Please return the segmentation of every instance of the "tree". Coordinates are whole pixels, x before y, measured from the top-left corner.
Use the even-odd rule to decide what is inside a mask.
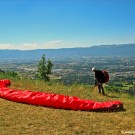
[[[51,60],[46,61],[45,56],[44,54],[41,58],[41,59],[38,64],[38,76],[39,78],[44,80],[45,82],[50,81],[49,74],[51,74],[52,67],[53,65],[51,61]]]

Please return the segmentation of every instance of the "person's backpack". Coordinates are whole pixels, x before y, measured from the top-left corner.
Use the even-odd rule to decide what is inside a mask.
[[[105,83],[107,83],[109,80],[109,75],[107,71],[106,70],[102,70],[102,71],[106,77]]]

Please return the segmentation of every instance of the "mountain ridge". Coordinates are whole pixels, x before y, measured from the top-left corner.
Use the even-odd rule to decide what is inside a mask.
[[[131,44],[127,44],[113,45],[103,45],[87,47],[68,48],[52,49],[44,49],[26,50],[14,50],[6,49],[0,50],[0,58],[34,58],[39,58],[44,54],[48,57],[50,58],[55,57],[78,57],[89,56],[93,57],[110,56],[135,56],[135,43]]]

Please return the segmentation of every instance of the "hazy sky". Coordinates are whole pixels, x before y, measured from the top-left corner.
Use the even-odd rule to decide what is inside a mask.
[[[135,0],[0,0],[0,49],[24,49],[51,48],[58,48],[81,47],[88,47],[93,45],[112,44],[135,43]]]

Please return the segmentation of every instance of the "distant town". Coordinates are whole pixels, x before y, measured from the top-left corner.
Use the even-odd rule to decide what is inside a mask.
[[[134,89],[135,85],[135,57],[86,57],[86,56],[81,58],[73,57],[61,58],[57,59],[53,58],[51,60],[54,65],[53,68],[52,73],[50,76],[51,80],[54,80],[66,84],[64,85],[69,85],[77,83],[78,84],[93,85],[94,83],[94,74],[91,72],[91,68],[94,66],[98,69],[102,70],[106,70],[108,72],[110,76],[110,80],[108,84],[105,86],[109,86],[109,90],[111,87],[115,87],[116,91],[119,90],[119,91],[123,90],[127,91],[128,90]],[[36,75],[38,63],[38,60],[30,59],[0,59],[0,69],[3,71],[13,71],[17,73],[20,77],[21,78],[26,77],[24,78],[36,79]]]

